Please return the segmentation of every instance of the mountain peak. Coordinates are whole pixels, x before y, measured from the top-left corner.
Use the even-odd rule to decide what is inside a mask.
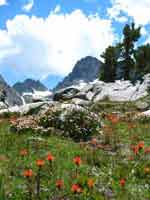
[[[22,94],[26,92],[27,94],[27,92],[31,92],[31,93],[35,91],[33,90],[41,91],[45,91],[49,90],[38,80],[34,80],[29,78],[27,79],[23,82],[17,82],[17,83],[13,85],[13,87],[16,91],[22,95]]]
[[[62,88],[70,86],[74,84],[77,84],[79,81],[90,82],[97,78],[98,78],[99,74],[100,67],[102,63],[97,58],[90,56],[86,56],[86,57],[79,60],[75,65],[71,73],[66,77],[65,77],[63,81],[59,83],[58,84],[54,89],[54,91],[58,90]]]

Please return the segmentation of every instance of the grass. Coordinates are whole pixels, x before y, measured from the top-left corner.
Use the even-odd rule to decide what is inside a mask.
[[[0,121],[0,200],[24,200],[29,199],[36,200],[40,199],[45,200],[105,200],[109,199],[116,200],[150,200],[150,154],[143,152],[146,148],[150,147],[150,124],[148,120],[144,123],[141,121],[133,121],[129,119],[121,120],[113,124],[107,119],[105,119],[105,127],[103,127],[102,132],[96,139],[84,144],[84,142],[76,143],[70,139],[57,136],[45,136],[26,131],[25,133],[19,134],[11,132],[9,121],[5,119]],[[136,154],[131,150],[130,146],[139,144],[141,141],[144,142],[144,146]],[[71,187],[73,184],[77,184],[82,188],[82,192],[75,193],[71,191]],[[22,173],[27,169],[33,169],[33,176],[29,178],[25,178]],[[64,186],[60,191],[56,186],[56,182],[59,178],[64,181]],[[51,152],[55,158],[51,165],[46,159],[48,152]],[[77,156],[81,157],[82,162],[80,166],[76,166],[72,159]],[[45,160],[45,164],[41,167],[39,173],[39,168],[36,164],[37,159]],[[40,177],[40,195],[37,196],[36,191],[37,187],[38,177]],[[21,157],[20,153],[23,149],[27,150],[27,155]],[[87,184],[89,180],[93,180],[93,184],[90,188]],[[126,181],[124,185],[119,182],[122,180]]]

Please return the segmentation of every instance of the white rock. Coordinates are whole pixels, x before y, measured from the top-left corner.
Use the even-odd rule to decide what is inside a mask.
[[[7,109],[7,105],[3,102],[0,102],[0,110],[3,109]]]
[[[35,101],[43,101],[47,100],[51,98],[53,93],[50,91],[38,91],[34,90],[33,93],[29,92],[30,93],[23,93],[23,97],[25,98],[26,96],[31,97],[32,100]]]
[[[144,112],[143,111],[141,115],[144,115],[150,117],[150,110]]]
[[[34,108],[37,108],[45,103],[41,102],[37,102],[39,103],[33,103],[20,106],[16,106],[10,107],[9,108],[0,110],[0,114],[8,112],[13,113],[17,112],[18,113],[24,114],[28,112],[29,111]]]

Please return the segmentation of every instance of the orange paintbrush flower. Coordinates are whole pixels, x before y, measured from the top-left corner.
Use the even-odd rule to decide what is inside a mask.
[[[89,188],[93,188],[95,183],[93,179],[88,179],[87,184]]]
[[[80,166],[82,163],[82,161],[80,157],[78,156],[76,156],[73,160],[74,163],[78,166]]]
[[[74,193],[81,193],[83,191],[79,184],[73,184],[71,188],[71,191]]]
[[[131,148],[135,155],[137,155],[139,152],[139,147],[136,145],[131,145]]]
[[[40,167],[44,166],[45,162],[44,160],[39,159],[36,161],[36,165],[39,167]]]
[[[105,117],[110,121],[111,121],[112,124],[114,124],[118,123],[120,119],[119,118],[117,115],[113,114],[110,114]]]
[[[150,147],[146,147],[145,149],[144,147],[144,152],[145,154],[149,154],[150,152]]]
[[[64,181],[60,179],[56,181],[56,186],[58,189],[62,189],[64,186]]]
[[[47,158],[47,160],[51,162],[55,160],[55,157],[50,153],[48,153]]]
[[[144,141],[140,141],[138,144],[138,146],[139,150],[144,148]]]
[[[26,156],[28,153],[27,149],[22,149],[20,152],[21,157],[22,156]]]
[[[32,169],[27,169],[29,170],[26,170],[23,172],[23,176],[28,178],[33,176],[33,172]]]
[[[120,181],[119,182],[121,187],[124,187],[126,182],[125,179],[120,179]]]

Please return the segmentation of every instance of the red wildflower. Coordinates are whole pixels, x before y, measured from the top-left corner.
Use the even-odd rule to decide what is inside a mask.
[[[124,187],[126,182],[125,179],[120,179],[120,181],[119,182],[121,187]]]
[[[87,184],[89,188],[93,188],[94,184],[95,184],[93,179],[88,179]]]
[[[50,153],[48,153],[47,158],[47,160],[51,162],[55,160],[55,157]]]
[[[22,149],[20,152],[21,157],[22,156],[26,156],[28,153],[27,149]]]
[[[144,153],[146,154],[150,153],[150,147],[146,147],[145,149],[144,147]]]
[[[42,167],[45,163],[45,161],[44,160],[40,160],[40,159],[36,161],[36,165],[39,167]]]
[[[78,166],[80,166],[82,163],[82,161],[80,157],[78,156],[76,156],[73,160],[74,163]]]
[[[137,155],[139,152],[139,148],[136,144],[136,146],[131,146],[131,148],[135,155]]]
[[[61,180],[57,180],[56,182],[56,186],[58,189],[62,189],[64,186],[64,181],[60,179]]]
[[[144,141],[140,141],[138,144],[138,146],[139,150],[144,148]]]
[[[32,169],[27,169],[29,170],[25,170],[23,173],[23,176],[28,177],[26,178],[32,177],[33,174]]]
[[[118,123],[120,119],[119,118],[118,116],[114,114],[111,114],[106,116],[109,121],[111,121],[112,124],[114,124]]]
[[[73,184],[71,188],[71,191],[74,193],[81,193],[82,191],[82,189],[79,184]]]

